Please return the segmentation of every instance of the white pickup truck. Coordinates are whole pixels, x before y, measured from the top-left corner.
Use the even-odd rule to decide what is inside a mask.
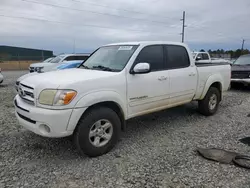
[[[196,63],[230,63],[230,61],[223,59],[217,58],[216,60],[215,58],[213,59],[211,58],[209,53],[207,52],[193,52],[192,55],[193,53],[193,57]]]
[[[47,137],[64,137],[73,135],[76,146],[80,152],[92,157],[101,155],[112,149],[118,140],[121,130],[125,129],[127,120],[131,118],[195,101],[199,101],[199,109],[201,113],[208,116],[214,114],[217,110],[219,103],[222,99],[222,93],[229,89],[231,70],[230,65],[204,64],[196,66],[192,54],[187,46],[183,43],[165,42],[136,42],[112,44],[103,46],[98,49],[78,68],[40,74],[34,74],[21,80],[17,85],[18,93],[14,100],[16,116],[22,126],[37,134]]]

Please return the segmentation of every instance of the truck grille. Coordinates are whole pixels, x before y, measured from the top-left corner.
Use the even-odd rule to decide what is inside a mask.
[[[238,71],[232,71],[232,78],[242,79],[246,78],[250,78],[250,72]]]
[[[34,88],[31,87],[21,83],[17,84],[19,85],[15,84],[17,85],[17,90],[20,97],[26,102],[30,104],[34,105]]]

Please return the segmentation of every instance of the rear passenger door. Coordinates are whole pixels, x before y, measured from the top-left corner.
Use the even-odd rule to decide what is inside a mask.
[[[133,117],[137,115],[141,115],[150,112],[158,110],[165,106],[169,104],[169,85],[168,72],[166,68],[164,52],[164,45],[151,45],[143,48],[138,55],[134,63],[131,68],[132,69],[136,64],[145,62],[150,64],[151,71],[149,73],[141,74],[127,74],[127,89],[128,111],[129,117]]]
[[[196,68],[195,66],[191,66],[189,56],[187,51],[185,47],[176,45],[167,45],[166,44],[165,49],[167,60],[167,69],[169,70],[170,98],[170,102],[172,105],[184,103],[190,101],[191,101],[195,94],[197,82],[197,73]]]

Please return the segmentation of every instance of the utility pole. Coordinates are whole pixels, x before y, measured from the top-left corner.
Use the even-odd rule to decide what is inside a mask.
[[[75,53],[75,38],[74,38],[73,51],[74,55]]]
[[[181,32],[182,38],[182,44],[184,42],[185,28],[186,27],[187,27],[185,24],[185,11],[183,11],[183,18],[181,19],[182,23],[182,34]]]
[[[242,42],[241,55],[243,54],[244,46],[245,39],[244,38]]]
[[[42,59],[44,62],[44,51],[42,49]]]

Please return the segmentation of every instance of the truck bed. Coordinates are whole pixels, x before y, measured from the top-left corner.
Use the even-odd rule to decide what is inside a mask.
[[[216,78],[221,82],[222,90],[222,91],[226,91],[228,88],[230,84],[231,71],[231,67],[229,63],[221,62],[223,63],[196,63],[197,70],[198,74],[198,82],[197,87],[196,94],[194,99],[198,100],[203,98],[205,96],[201,96],[204,94],[203,89],[210,86],[210,82],[214,82],[212,81],[215,77]]]

